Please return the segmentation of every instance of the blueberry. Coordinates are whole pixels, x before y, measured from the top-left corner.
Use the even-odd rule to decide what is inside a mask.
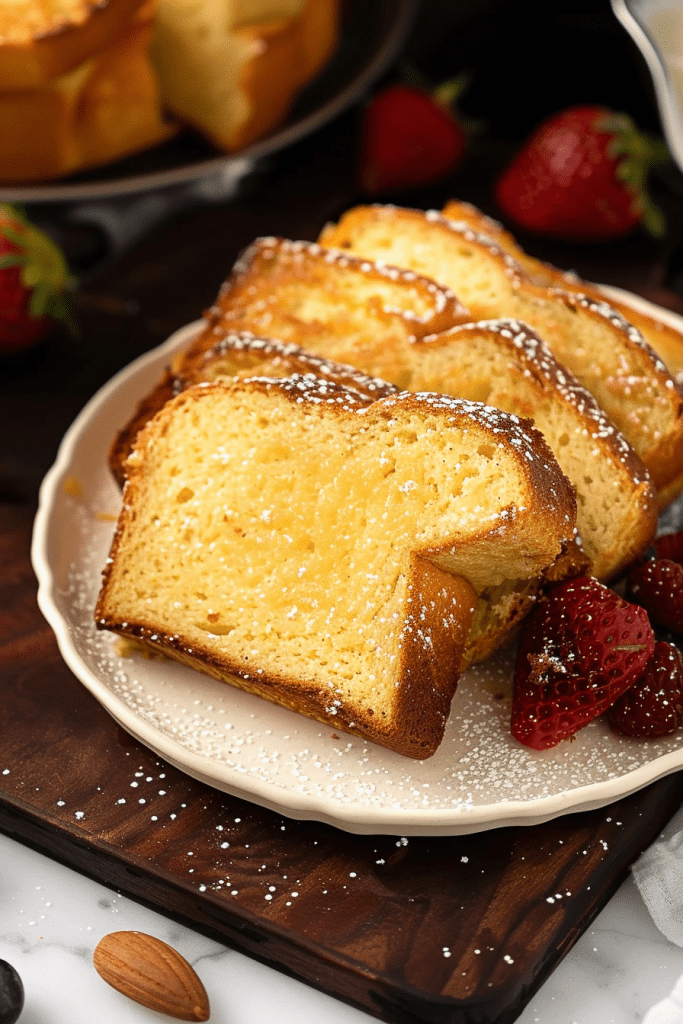
[[[24,1003],[24,989],[21,979],[15,969],[4,960],[0,960],[0,1024],[15,1024],[21,1014]]]

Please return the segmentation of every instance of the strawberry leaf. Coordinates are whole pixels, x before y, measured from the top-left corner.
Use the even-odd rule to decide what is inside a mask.
[[[21,253],[13,252],[8,252],[0,255],[0,269],[22,265],[24,261],[24,257]]]
[[[65,297],[76,285],[60,247],[26,217],[22,209],[6,204],[0,204],[0,234],[11,248],[0,255],[0,268],[20,267],[19,279],[28,296],[28,315],[33,318],[48,316],[61,320],[73,331],[74,320]]]

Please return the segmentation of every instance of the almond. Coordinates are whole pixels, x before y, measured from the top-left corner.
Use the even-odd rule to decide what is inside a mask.
[[[93,955],[94,967],[105,982],[123,994],[142,1005],[181,1020],[192,1021],[208,1021],[210,1012],[208,998],[202,983],[193,968],[177,951],[156,937],[138,931],[118,931],[104,936],[98,944]]]

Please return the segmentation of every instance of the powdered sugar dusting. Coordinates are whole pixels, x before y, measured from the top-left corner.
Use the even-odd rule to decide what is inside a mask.
[[[574,374],[556,360],[548,346],[527,323],[513,318],[497,318],[459,325],[445,333],[444,337],[461,335],[467,333],[489,332],[506,340],[518,351],[520,362],[526,363],[526,373],[544,377],[560,400],[573,407],[583,420],[585,427],[593,439],[604,442],[594,451],[603,458],[608,445],[612,448],[615,458],[627,464],[634,483],[639,484],[648,478],[644,468],[634,457],[631,447],[621,432],[617,429],[593,396],[577,379]],[[431,338],[425,338],[426,344]]]
[[[295,274],[305,274],[304,266],[307,260],[314,265],[321,260],[332,268],[358,274],[379,281],[396,282],[412,286],[410,291],[406,290],[405,299],[411,299],[400,306],[389,303],[384,306],[385,312],[422,324],[429,324],[434,318],[448,309],[455,316],[461,317],[468,314],[451,289],[408,269],[392,266],[382,262],[359,258],[339,250],[324,248],[318,244],[300,240],[296,241],[269,236],[259,238],[246,248],[234,265],[231,276],[222,286],[218,301],[220,306],[220,297],[232,289],[257,261],[265,258],[287,264]]]
[[[291,815],[330,821],[348,830],[402,835],[457,834],[516,821],[537,821],[583,806],[605,804],[683,764],[679,737],[650,742],[615,737],[602,722],[593,722],[574,740],[542,754],[520,746],[509,734],[511,661],[509,652],[466,673],[457,690],[443,743],[428,761],[414,761],[319,724],[174,663],[133,654],[122,658],[118,639],[94,628],[93,609],[114,526],[105,516],[117,512],[121,497],[106,468],[106,449],[114,428],[127,414],[121,403],[136,401],[168,359],[168,348],[149,356],[143,376],[139,367],[121,378],[116,388],[98,397],[77,424],[43,492],[36,566],[41,584],[41,604],[59,636],[61,648],[71,668],[122,725],[173,764],[223,789]],[[148,798],[146,787],[131,787],[127,800]],[[82,494],[62,485],[67,478],[82,482]]]
[[[492,823],[515,810],[515,805],[542,804],[563,795],[618,779],[677,747],[675,738],[648,744],[614,737],[602,723],[593,723],[574,740],[546,753],[531,752],[509,736],[511,652],[468,671],[459,684],[445,738],[436,755],[425,762],[415,762],[348,735],[333,732],[315,722],[214,681],[173,662],[119,654],[115,637],[95,631],[92,615],[106,530],[92,531],[87,512],[77,512],[81,543],[80,557],[69,566],[60,598],[69,609],[70,631],[80,658],[102,683],[100,698],[115,714],[120,706],[131,715],[144,740],[151,729],[156,749],[195,775],[199,759],[202,771],[219,787],[279,806],[286,813],[290,805],[315,818],[314,807],[343,821],[390,819],[401,831],[431,831],[436,814],[440,826],[449,823],[454,831],[469,830],[469,817],[481,822],[490,808]]]

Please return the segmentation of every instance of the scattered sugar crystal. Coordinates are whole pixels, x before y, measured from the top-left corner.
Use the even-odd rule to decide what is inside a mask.
[[[92,611],[114,524],[94,521],[93,511],[85,502],[74,503],[71,523],[77,555],[67,575],[60,582],[60,599],[67,608],[78,657],[103,683],[114,701],[119,702],[145,729],[154,731],[162,748],[168,743],[207,764],[208,771],[233,784],[236,778],[241,790],[281,794],[285,806],[292,792],[307,810],[321,808],[327,815],[393,813],[397,836],[425,814],[458,828],[495,813],[497,820],[541,814],[546,802],[645,770],[680,747],[680,736],[644,743],[614,736],[602,722],[592,723],[571,743],[540,754],[522,747],[509,736],[511,660],[504,653],[496,660],[469,670],[460,680],[443,744],[432,758],[418,764],[354,738],[341,741],[322,726],[243,693],[225,694],[226,687],[179,665],[117,654],[116,638],[93,627]],[[96,507],[116,509],[120,496],[103,468]],[[138,766],[132,788],[155,781],[147,769]],[[113,796],[113,801],[123,807],[126,798]],[[524,448],[524,435],[520,426],[519,447]],[[406,835],[396,845],[408,844]],[[187,678],[193,686],[188,697]],[[174,822],[179,811],[168,816]]]

